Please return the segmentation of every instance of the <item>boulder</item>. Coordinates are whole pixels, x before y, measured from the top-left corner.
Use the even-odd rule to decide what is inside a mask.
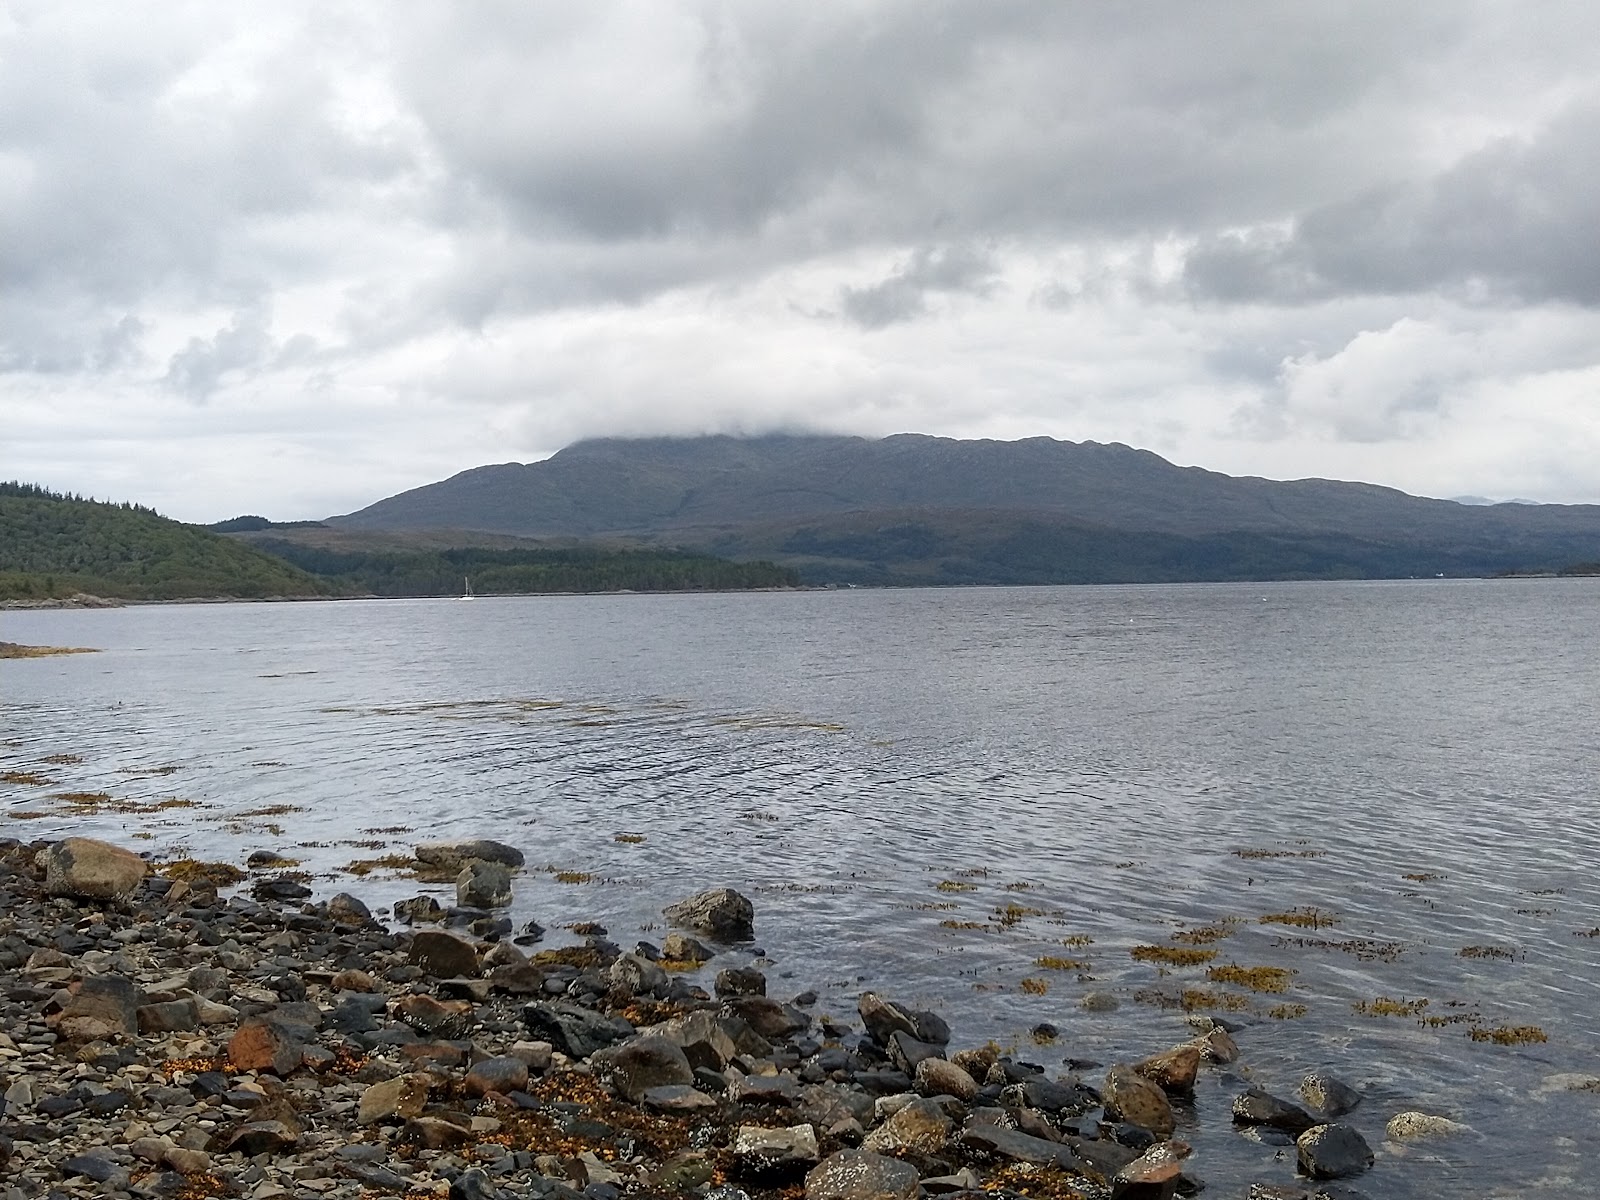
[[[493,1092],[503,1095],[527,1089],[530,1075],[528,1064],[518,1057],[507,1055],[502,1055],[484,1059],[474,1064],[465,1077],[463,1086],[468,1096],[481,1097]]]
[[[1301,1133],[1296,1140],[1298,1167],[1301,1173],[1318,1180],[1347,1178],[1367,1170],[1374,1162],[1373,1152],[1359,1133],[1348,1125],[1335,1123],[1318,1125]]]
[[[603,1077],[607,1079],[631,1102],[638,1103],[648,1090],[673,1085],[687,1086],[695,1083],[694,1070],[681,1047],[666,1039],[652,1036],[642,1036],[600,1051],[595,1057],[595,1065]]]
[[[1147,1057],[1134,1065],[1134,1070],[1159,1086],[1170,1095],[1188,1096],[1192,1095],[1202,1056],[1198,1047],[1191,1043],[1178,1046],[1163,1052]]]
[[[1125,1121],[1154,1133],[1159,1138],[1169,1138],[1175,1127],[1174,1115],[1166,1094],[1161,1088],[1128,1066],[1116,1065],[1108,1073],[1102,1091],[1106,1118],[1113,1121]]]
[[[191,998],[140,1006],[137,1011],[138,1031],[144,1035],[175,1032],[189,1032],[198,1028],[200,1021],[198,1000]]]
[[[1239,1058],[1239,1047],[1228,1031],[1220,1026],[1214,1026],[1197,1037],[1192,1043],[1199,1051],[1204,1061],[1219,1065],[1231,1064]]]
[[[866,1150],[846,1149],[833,1154],[808,1173],[805,1180],[805,1200],[914,1200],[919,1194],[919,1174],[910,1164]]]
[[[422,930],[413,935],[408,959],[426,974],[438,978],[471,977],[479,974],[481,966],[477,950],[473,943],[452,933],[441,930]]]
[[[305,1043],[294,1025],[265,1018],[257,1017],[244,1022],[230,1040],[226,1051],[230,1066],[235,1072],[268,1071],[283,1077],[288,1075],[301,1065]]]
[[[583,1059],[612,1044],[632,1036],[636,1030],[626,1020],[606,1016],[574,1004],[559,1003],[536,1003],[527,1005],[523,1010],[524,1022],[535,1037],[548,1040],[563,1052],[574,1058]]]
[[[1360,1104],[1362,1098],[1359,1092],[1332,1075],[1322,1072],[1309,1073],[1302,1081],[1299,1090],[1301,1096],[1312,1108],[1325,1117],[1336,1117],[1348,1113]]]
[[[510,905],[512,901],[512,883],[510,869],[501,863],[472,860],[463,865],[455,880],[458,906],[485,909]]]
[[[635,996],[656,993],[668,984],[668,975],[664,969],[637,954],[622,954],[613,962],[606,974],[611,984]]]
[[[651,1035],[671,1041],[683,1050],[692,1067],[721,1071],[738,1052],[734,1039],[721,1020],[711,1013],[701,1010],[675,1018],[651,1027]]]
[[[376,923],[368,906],[358,898],[348,893],[338,893],[328,900],[328,916],[337,924],[362,928],[374,926]]]
[[[718,972],[714,980],[714,993],[719,998],[738,996],[766,996],[766,979],[763,973],[752,967],[728,967]]]
[[[674,962],[699,963],[710,960],[716,953],[696,939],[673,931],[664,938],[661,949],[661,958]]]
[[[896,1067],[912,1076],[925,1059],[943,1057],[943,1045],[922,1041],[902,1031],[897,1031],[890,1038],[886,1046],[889,1061]]]
[[[931,1156],[944,1148],[954,1124],[934,1099],[918,1098],[898,1110],[865,1138],[861,1146],[868,1151],[895,1155],[908,1153]]]
[[[120,975],[110,973],[86,977],[62,1009],[57,1029],[58,1034],[70,1041],[100,1040],[116,1036],[133,1036],[139,1033],[139,1010],[142,998],[138,984]]]
[[[753,938],[753,906],[747,898],[732,889],[720,888],[705,891],[666,907],[662,912],[669,922],[724,942],[745,941]]]
[[[1275,1128],[1296,1137],[1318,1124],[1316,1119],[1299,1106],[1280,1099],[1258,1088],[1253,1088],[1235,1099],[1232,1109],[1232,1119],[1234,1124]]]
[[[928,1057],[918,1063],[915,1072],[915,1080],[919,1091],[928,1096],[949,1095],[968,1103],[975,1098],[979,1086],[969,1073],[953,1063],[937,1057]]]
[[[879,1045],[887,1047],[896,1031],[918,1041],[940,1047],[947,1045],[950,1039],[950,1031],[947,1023],[935,1013],[910,1009],[887,1000],[872,992],[865,992],[858,1002],[858,1011],[868,1032]]]
[[[803,1011],[764,996],[739,996],[727,998],[723,1006],[723,1011],[741,1020],[759,1037],[769,1040],[780,1039],[805,1029],[810,1023],[810,1019]]]
[[[1056,1165],[1068,1170],[1082,1171],[1086,1165],[1070,1146],[995,1124],[983,1124],[970,1121],[958,1140],[963,1147],[999,1158],[1042,1165]]]
[[[477,1021],[472,1003],[465,1001],[441,1001],[426,995],[406,995],[394,1003],[395,1014],[407,1025],[420,1034],[434,1039],[453,1040],[467,1037]]]
[[[820,1156],[816,1133],[811,1125],[803,1124],[780,1129],[751,1126],[740,1126],[733,1142],[733,1155],[741,1170],[746,1174],[765,1175],[797,1173],[817,1164]]]
[[[431,1077],[423,1073],[410,1073],[370,1085],[360,1095],[358,1106],[358,1122],[363,1125],[396,1118],[412,1118],[421,1114],[427,1102]]]
[[[469,862],[476,861],[501,864],[507,867],[520,868],[526,863],[522,852],[504,843],[485,839],[464,839],[416,844],[413,853],[420,863],[442,870],[459,870]]]
[[[48,895],[103,901],[121,899],[132,893],[148,872],[148,866],[136,853],[103,841],[78,837],[68,837],[51,845],[42,852],[46,871],[45,886]]]
[[[1116,1171],[1112,1178],[1111,1200],[1171,1200],[1177,1193],[1182,1172],[1182,1162],[1192,1149],[1183,1142],[1164,1142],[1152,1147],[1139,1157]]]
[[[1447,1136],[1468,1131],[1469,1127],[1444,1117],[1412,1111],[1399,1113],[1385,1125],[1385,1135],[1392,1140],[1417,1140]]]

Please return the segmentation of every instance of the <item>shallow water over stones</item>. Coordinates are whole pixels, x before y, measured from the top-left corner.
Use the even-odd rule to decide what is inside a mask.
[[[703,886],[734,885],[756,900],[755,945],[776,998],[816,987],[819,1011],[850,1019],[860,990],[874,987],[947,1016],[961,1045],[992,1037],[1055,1069],[1067,1056],[1111,1064],[1187,1037],[1185,1005],[1250,1027],[1249,1081],[1288,1097],[1306,1072],[1326,1069],[1362,1088],[1367,1101],[1346,1119],[1374,1146],[1384,1196],[1430,1196],[1466,1183],[1479,1195],[1584,1194],[1600,1072],[1600,909],[1595,662],[1600,661],[1600,586],[1579,580],[659,597],[649,596],[163,608],[5,614],[8,639],[102,647],[102,654],[0,664],[1,768],[51,782],[0,782],[1,832],[27,838],[86,833],[159,854],[243,863],[257,849],[296,859],[318,897],[350,889],[376,905],[427,891],[450,904],[454,881],[422,885],[381,865],[353,877],[345,868],[449,837],[494,837],[526,852],[509,918],[548,926],[545,946],[577,940],[563,925],[596,920],[619,942],[664,938],[660,907]],[[1292,1178],[1292,1162],[1262,1174],[1264,1146],[1177,1107],[1178,1137],[1193,1137],[1196,1173],[1212,1182]],[[1409,1109],[1450,1117],[1474,1132],[1422,1144],[1385,1141],[1384,1122]],[[1226,1111],[1244,1080],[1198,1086],[1194,1109]],[[1131,952],[1142,946],[1216,952],[1189,965]],[[1282,992],[1251,989],[1270,978],[1224,967],[1290,970]],[[1119,1000],[1114,1012],[1081,1007],[1088,994]],[[710,975],[754,955],[714,959]]]

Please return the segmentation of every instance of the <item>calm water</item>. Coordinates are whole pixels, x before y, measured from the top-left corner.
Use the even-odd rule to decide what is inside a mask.
[[[418,839],[481,834],[521,845],[530,858],[512,915],[553,926],[595,918],[622,944],[659,936],[659,906],[705,886],[731,884],[752,895],[773,994],[820,988],[823,1009],[846,1014],[864,985],[942,1010],[965,1045],[993,1037],[1054,1068],[1067,1055],[1111,1062],[1187,1037],[1183,1011],[1159,1003],[1188,987],[1241,996],[1241,1074],[1288,1095],[1309,1068],[1333,1069],[1369,1094],[1353,1118],[1380,1155],[1361,1187],[1377,1196],[1587,1195],[1600,1090],[1570,1090],[1600,1075],[1600,938],[1577,936],[1600,925],[1600,726],[1596,722],[1600,581],[1546,580],[537,598],[321,604],[185,606],[0,615],[0,638],[102,647],[102,654],[0,664],[4,769],[45,771],[52,786],[0,784],[0,810],[13,837],[84,831],[170,855],[231,859],[265,847],[300,859],[323,894],[348,888],[379,904],[417,893],[414,882],[341,874],[351,860],[404,850]],[[1293,1163],[1230,1131],[1226,1105],[1242,1084],[1211,1071],[1188,1123],[1198,1173],[1227,1196],[1251,1179],[1289,1182]],[[1206,982],[1206,966],[1163,974],[1129,949],[1225,917],[1238,919],[1215,962],[1294,969],[1287,994],[1258,995]],[[1413,1107],[1454,1117],[1477,1132],[1407,1149],[1382,1140],[1384,1120]],[[203,807],[84,817],[51,793],[100,790],[136,803],[178,797]],[[1465,1019],[1438,1027],[1353,1010],[1381,996],[1430,1002],[1422,1015]],[[1530,1025],[1548,1033],[1544,1045],[1474,1043],[1467,1029]],[[1260,916],[1314,907],[1338,922],[1315,930],[1260,923]],[[1078,1003],[1091,989],[1117,994],[1119,1011],[1090,1015]],[[1040,1020],[1061,1028],[1055,1045],[1036,1046],[1028,1032]],[[1076,971],[1036,966],[1045,955],[1085,960]]]

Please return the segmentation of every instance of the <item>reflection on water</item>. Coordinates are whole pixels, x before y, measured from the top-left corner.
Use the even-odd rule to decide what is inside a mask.
[[[1368,1091],[1355,1121],[1379,1149],[1383,1195],[1430,1196],[1468,1179],[1476,1194],[1516,1195],[1531,1176],[1551,1195],[1574,1194],[1600,1091],[1571,1089],[1600,1074],[1600,926],[1594,662],[1600,661],[1600,585],[1579,581],[868,592],[174,607],[5,615],[8,640],[102,646],[101,654],[0,664],[4,833],[31,838],[82,830],[172,856],[230,859],[268,848],[300,861],[324,895],[347,887],[387,904],[420,888],[381,866],[349,874],[426,838],[482,834],[516,843],[530,854],[512,915],[553,926],[598,919],[620,943],[658,937],[661,905],[699,887],[728,884],[752,893],[774,993],[822,986],[824,1008],[845,1014],[864,983],[944,1011],[962,1040],[1015,1042],[1037,1061],[1127,1058],[1183,1038],[1186,1007],[1238,1021],[1252,1078],[1287,1093],[1307,1069],[1333,1069]],[[1213,1185],[1288,1178],[1290,1167],[1227,1129],[1226,1104],[1241,1082],[1211,1074],[1187,1132]],[[1408,1149],[1382,1144],[1382,1122],[1405,1107],[1445,1113],[1482,1134]],[[1079,1003],[1092,990],[1117,996],[1115,1013],[1089,1013]],[[1043,1020],[1060,1028],[1056,1044],[1034,1045],[1028,1031]]]

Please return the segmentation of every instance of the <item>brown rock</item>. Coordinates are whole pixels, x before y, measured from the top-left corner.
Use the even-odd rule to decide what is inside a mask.
[[[280,1076],[287,1076],[300,1065],[304,1046],[288,1028],[277,1022],[258,1017],[245,1021],[229,1041],[227,1052],[230,1066],[235,1071],[269,1071]]]
[[[62,1010],[57,1031],[59,1035],[73,1041],[92,1040],[81,1035],[99,1031],[98,1037],[136,1035],[139,1031],[139,1007],[142,999],[140,989],[133,981],[115,973],[86,977]]]
[[[266,1153],[278,1153],[295,1147],[299,1140],[299,1134],[280,1120],[246,1122],[220,1132],[211,1140],[210,1149],[223,1152],[237,1152],[249,1156]]]
[[[126,897],[138,886],[148,872],[148,866],[137,854],[106,842],[87,838],[69,837],[53,844],[44,852],[46,872],[45,887],[49,895],[98,900],[113,900]]]
[[[1117,1171],[1112,1178],[1112,1200],[1171,1200],[1176,1194],[1182,1172],[1181,1163],[1192,1150],[1187,1144],[1180,1142],[1165,1142],[1152,1147],[1139,1157]]]
[[[1170,1137],[1175,1127],[1174,1116],[1165,1091],[1126,1065],[1116,1065],[1108,1072],[1102,1092],[1106,1117],[1111,1120],[1123,1120],[1148,1130],[1162,1138]]]
[[[677,962],[705,962],[714,957],[714,952],[696,939],[677,932],[673,932],[666,935],[662,943],[661,958]]]
[[[402,1132],[402,1137],[427,1149],[440,1150],[462,1145],[473,1140],[475,1136],[469,1127],[438,1117],[419,1116],[408,1121]]]
[[[809,1017],[799,1009],[764,996],[739,996],[727,998],[722,1010],[737,1017],[759,1036],[769,1040],[782,1038],[806,1028],[810,1022]]]
[[[367,971],[351,968],[342,970],[334,974],[330,982],[333,989],[337,991],[364,993],[372,993],[378,990],[377,983]]]
[[[1145,1078],[1155,1083],[1169,1094],[1185,1096],[1192,1095],[1202,1056],[1198,1047],[1191,1042],[1148,1057],[1135,1064],[1133,1069]]]
[[[427,974],[436,978],[470,977],[479,975],[481,968],[480,961],[475,944],[452,933],[441,930],[422,930],[413,935],[409,956],[411,962]]]
[[[953,1127],[953,1122],[933,1099],[919,1098],[905,1105],[865,1138],[861,1146],[868,1151],[892,1154],[911,1153],[932,1156],[944,1148]]]
[[[916,1064],[915,1079],[918,1089],[926,1096],[945,1095],[953,1096],[965,1102],[971,1102],[978,1092],[978,1085],[971,1075],[960,1067],[941,1058],[928,1057]]]
[[[441,1001],[425,995],[407,995],[396,1001],[393,1007],[397,1016],[415,1031],[426,1036],[448,1040],[466,1037],[476,1021],[474,1006],[467,1001]]]
[[[185,1175],[196,1175],[209,1173],[212,1165],[210,1155],[203,1151],[175,1146],[163,1150],[161,1161],[174,1170]]]
[[[410,1073],[371,1085],[362,1092],[358,1106],[358,1123],[365,1125],[393,1118],[412,1118],[420,1115],[427,1103],[430,1081],[430,1077],[423,1073]]]
[[[470,1096],[482,1097],[490,1092],[505,1094],[526,1089],[529,1079],[529,1069],[527,1064],[519,1058],[511,1056],[497,1056],[475,1063],[464,1079],[465,1092]]]

